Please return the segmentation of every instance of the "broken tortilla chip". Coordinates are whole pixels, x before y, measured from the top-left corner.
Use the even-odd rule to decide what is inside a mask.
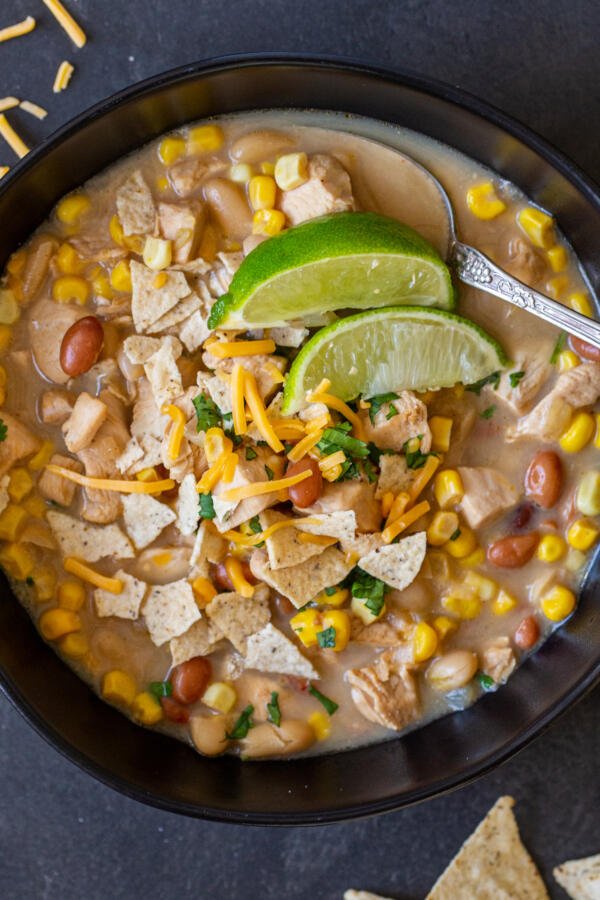
[[[74,557],[89,562],[96,562],[104,558],[113,557],[125,559],[134,557],[135,553],[132,544],[117,524],[93,525],[56,510],[49,510],[47,514],[47,520],[58,543],[63,557]]]
[[[210,525],[204,520],[198,529],[190,560],[191,567],[196,566],[200,562],[212,563],[216,564],[222,561],[227,554],[228,546],[227,541],[213,531]]]
[[[195,657],[209,655],[223,637],[215,623],[203,617],[195,622],[186,632],[178,637],[171,639],[169,646],[172,658],[172,665],[175,666]]]
[[[151,191],[140,170],[136,170],[130,176],[118,189],[116,195],[116,204],[118,216],[124,234],[128,236],[134,234],[153,234],[156,226],[156,211]]]
[[[266,552],[256,549],[251,557],[250,566],[254,575],[288,598],[298,609],[327,587],[335,585],[342,581],[353,567],[351,563],[347,562],[344,555],[334,547],[327,547],[322,553],[298,565],[276,570],[271,569]]]
[[[397,590],[403,590],[415,579],[422,566],[426,551],[426,532],[419,532],[403,539],[395,544],[385,545],[360,558],[358,562],[359,567],[372,576],[379,579]]]
[[[151,326],[177,305],[180,300],[189,295],[191,291],[185,276],[182,272],[165,271],[166,279],[160,287],[156,287],[157,272],[132,259],[130,265],[132,289],[131,311],[136,331],[143,332],[151,328]]]
[[[408,491],[415,477],[415,470],[410,470],[407,465],[405,457],[398,454],[383,454],[380,459],[380,472],[375,492],[375,498],[380,499],[387,493],[393,493],[395,497],[399,492]]]
[[[555,879],[573,900],[600,900],[600,854],[589,857],[567,861],[554,869],[553,874]]]
[[[290,527],[276,532],[266,539],[265,544],[271,569],[275,570],[297,565],[323,552],[324,548],[316,544],[306,543],[299,540],[296,528]],[[265,510],[259,516],[259,521],[263,531],[277,522],[289,519],[286,515],[273,510]]]
[[[177,527],[181,534],[186,535],[192,535],[196,530],[200,516],[199,501],[199,496],[196,487],[196,479],[193,472],[185,476],[180,484],[176,506],[177,514]]]
[[[310,515],[311,523],[304,523],[301,517],[299,518],[297,528],[302,531],[315,535],[322,535],[336,538],[341,541],[350,541],[354,539],[356,530],[356,513],[352,510],[347,510],[343,511],[337,511],[330,513],[317,513]]]
[[[161,343],[159,338],[150,337],[142,335],[130,335],[125,340],[123,346],[124,352],[131,363],[135,365],[143,365],[154,353],[160,349]]]
[[[245,654],[247,645],[247,638],[261,629],[268,623],[271,615],[267,599],[245,598],[233,591],[216,595],[204,610],[209,618],[240,653]]]
[[[139,580],[119,569],[114,576],[123,583],[123,590],[119,595],[99,588],[94,591],[94,601],[96,613],[100,618],[113,616],[124,619],[136,620],[139,616],[141,606],[148,587],[147,583]]]
[[[269,622],[259,631],[247,637],[247,647],[245,657],[245,664],[247,668],[256,669],[260,671],[291,675],[311,679],[319,679],[319,674],[310,662],[300,651],[292,641]]]
[[[147,331],[152,334],[159,333],[175,326],[182,322],[189,317],[200,308],[201,302],[199,297],[195,293],[190,293],[172,309],[148,327]]]
[[[123,495],[123,516],[126,529],[129,535],[137,549],[143,549],[155,540],[165,527],[175,521],[176,515],[168,506],[149,495],[141,494]]]
[[[178,637],[183,634],[200,618],[201,614],[196,603],[191,586],[186,580],[181,580],[163,585],[156,585],[152,587],[143,609],[143,616],[152,641],[156,646],[160,646],[174,638]]]

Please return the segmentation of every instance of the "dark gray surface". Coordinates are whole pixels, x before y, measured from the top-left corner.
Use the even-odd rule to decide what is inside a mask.
[[[373,820],[313,829],[252,829],[191,821],[141,806],[90,780],[46,745],[0,697],[0,896],[5,900],[28,898],[106,900],[114,898],[203,898],[251,900],[335,900],[349,886],[369,888],[405,900],[422,898],[454,852],[500,794],[511,793],[518,799],[517,814],[525,840],[542,869],[553,897],[565,897],[551,882],[551,867],[564,859],[600,851],[600,691],[596,690],[519,756],[471,786],[415,808]],[[44,104],[51,112],[43,124],[17,112],[12,120],[33,143],[100,98],[148,75],[195,59],[243,51],[292,51],[355,56],[376,64],[404,67],[461,86],[530,124],[600,180],[597,144],[600,121],[600,57],[596,47],[600,26],[600,6],[592,0],[496,3],[485,0],[404,0],[357,0],[293,3],[289,0],[127,0],[66,0],[88,30],[91,42],[81,51],[75,50],[39,0],[1,0],[0,28],[33,12],[39,21],[35,34],[0,47],[0,95],[11,94]],[[50,89],[57,64],[66,57],[77,66],[70,89],[56,98]],[[10,162],[10,154],[0,147],[0,165]]]

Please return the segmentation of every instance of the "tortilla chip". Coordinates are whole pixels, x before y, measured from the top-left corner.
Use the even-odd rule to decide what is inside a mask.
[[[553,874],[556,880],[565,890],[573,900],[600,900],[600,853],[590,857],[567,861],[553,870]]]
[[[426,550],[426,532],[419,532],[405,538],[394,544],[385,545],[359,559],[358,564],[364,571],[398,590],[403,590],[413,581],[418,574],[424,561]]]
[[[359,557],[364,557],[383,546],[383,539],[380,533],[371,533],[367,534],[358,534],[350,540],[344,540],[340,541],[340,547],[344,553],[353,555],[358,562]]]
[[[180,532],[185,535],[193,534],[196,530],[200,516],[199,507],[199,497],[196,486],[196,478],[192,472],[185,476],[180,485],[176,507],[177,509],[177,526]]]
[[[164,404],[171,402],[183,393],[181,374],[176,362],[181,352],[181,342],[169,336],[162,339],[161,346],[144,364],[144,369],[150,385],[156,406],[160,410]]]
[[[197,383],[201,393],[208,395],[217,406],[222,413],[227,413],[232,411],[231,398],[231,390],[229,380],[225,381],[218,376],[201,371],[197,373]]]
[[[177,665],[198,656],[205,656],[211,653],[223,637],[215,623],[203,617],[195,622],[184,634],[171,640],[169,644],[173,666]]]
[[[132,558],[136,555],[134,549],[128,538],[117,524],[93,525],[56,510],[49,510],[47,514],[47,520],[58,543],[63,557],[75,557],[87,562],[96,562],[104,558],[113,557],[124,559]]]
[[[109,617],[113,616],[125,619],[136,620],[139,616],[141,606],[148,587],[147,583],[139,580],[119,569],[114,576],[123,582],[123,590],[120,595],[101,589],[95,589],[94,594],[94,601],[96,613],[99,617]]]
[[[549,896],[537,868],[520,839],[518,828],[512,810],[514,799],[508,795],[499,799],[463,846],[433,887],[425,900],[518,900],[548,900]]]
[[[195,351],[201,346],[211,333],[207,323],[207,316],[203,314],[202,308],[192,314],[187,320],[183,322],[179,330],[179,336],[186,349],[191,353]]]
[[[156,287],[157,273],[139,262],[132,260],[130,264],[132,287],[131,311],[135,327],[137,332],[143,332],[147,330],[157,321],[177,305],[180,300],[189,295],[191,291],[185,276],[182,272],[169,270],[165,272],[166,280],[161,287]]]
[[[253,574],[289,599],[298,608],[304,605],[327,587],[335,585],[342,581],[354,566],[347,562],[344,555],[334,547],[328,547],[320,554],[300,564],[282,569],[272,570],[269,564],[267,554],[260,550],[254,550],[250,563]]]
[[[292,675],[310,679],[319,679],[319,674],[307,658],[306,659],[294,643],[269,622],[264,628],[248,637],[245,658],[245,664],[247,668],[256,669],[260,671]]]
[[[203,521],[200,525],[192,551],[190,561],[192,567],[196,566],[199,561],[205,561],[209,563],[219,563],[227,556],[228,544],[220,535],[216,534],[207,522]]]
[[[161,343],[160,339],[141,335],[130,335],[125,340],[123,346],[124,351],[130,362],[135,365],[143,365],[156,351],[160,349]]]
[[[276,532],[265,541],[266,548],[271,569],[279,569],[297,565],[323,552],[324,548],[316,544],[306,543],[299,540],[297,531],[295,527],[289,527]],[[275,523],[290,517],[273,510],[264,510],[259,517],[260,524],[263,530]]]
[[[155,540],[165,527],[175,521],[176,515],[168,506],[149,495],[141,494],[131,494],[122,496],[124,524],[129,535],[137,549],[143,549]]]
[[[240,653],[245,654],[247,646],[247,638],[261,629],[268,623],[271,615],[267,599],[245,598],[234,592],[217,594],[206,607],[206,613],[209,618]]]
[[[144,606],[143,614],[151,639],[156,646],[160,646],[174,638],[178,637],[186,632],[202,616],[196,603],[191,585],[184,579],[169,584],[153,586]]]
[[[200,308],[201,300],[195,293],[191,293],[183,299],[172,309],[148,327],[147,331],[152,334],[161,332],[173,327],[182,322]]]
[[[356,513],[352,510],[345,510],[322,514],[317,513],[311,514],[309,518],[317,520],[317,524],[312,524],[304,523],[302,519],[298,520],[297,529],[316,535],[324,535],[336,538],[341,541],[350,541],[354,539],[356,530]]]
[[[345,891],[343,900],[389,900],[391,899],[366,891],[350,889]]]
[[[382,454],[380,458],[380,472],[375,493],[375,498],[380,499],[387,493],[391,492],[395,495],[402,491],[407,491],[410,487],[415,476],[415,472],[408,468],[405,457],[397,454]]]
[[[119,220],[125,235],[140,234],[153,234],[156,226],[156,211],[152,194],[140,170],[136,170],[118,189],[116,195],[116,205]]]

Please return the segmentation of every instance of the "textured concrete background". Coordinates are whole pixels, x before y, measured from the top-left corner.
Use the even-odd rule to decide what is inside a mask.
[[[312,829],[254,829],[197,822],[143,807],[92,781],[45,744],[0,697],[0,896],[5,900],[44,898],[48,900],[111,900],[117,898],[245,900],[338,900],[347,886],[368,888],[404,900],[421,898],[463,841],[501,792],[514,793],[523,836],[547,878],[553,898],[566,897],[550,880],[551,867],[566,858],[600,851],[600,692],[596,690],[519,756],[491,774],[458,792],[403,812],[363,822]],[[34,143],[90,104],[135,81],[175,65],[225,53],[280,50],[353,56],[372,63],[406,68],[459,85],[521,119],[556,144],[600,182],[598,139],[600,128],[600,56],[597,51],[600,7],[595,0],[535,0],[531,3],[482,0],[344,0],[307,0],[293,5],[289,0],[122,0],[66,0],[91,37],[87,47],[77,52],[39,0],[0,0],[0,28],[31,13],[39,19],[36,33],[0,47],[0,96],[11,94],[41,103],[51,111],[43,124],[17,112],[14,123]],[[51,86],[58,63],[66,57],[77,66],[69,91],[53,98]],[[0,165],[12,161],[0,148]]]

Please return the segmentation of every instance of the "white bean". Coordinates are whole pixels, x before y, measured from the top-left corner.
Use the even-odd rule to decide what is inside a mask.
[[[289,755],[303,751],[313,744],[315,740],[314,732],[307,722],[291,719],[283,722],[280,727],[267,723],[259,724],[251,729],[241,745],[243,758],[260,758]]]
[[[435,689],[445,693],[464,686],[473,678],[478,666],[478,657],[474,652],[463,650],[456,650],[445,654],[431,664],[427,672],[427,678]]]
[[[235,717],[231,715],[215,715],[213,716],[193,716],[190,721],[190,733],[196,749],[203,754],[209,756],[216,756],[225,752],[230,743],[225,734],[233,727]]]
[[[236,140],[231,147],[230,154],[232,161],[250,164],[271,160],[282,151],[293,146],[293,140],[286,135],[273,130],[260,130],[245,134]]]

